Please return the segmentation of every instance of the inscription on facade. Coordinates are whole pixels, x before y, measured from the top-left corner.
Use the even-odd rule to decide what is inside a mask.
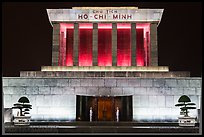
[[[130,20],[134,17],[132,16],[134,15],[126,13],[122,13],[117,10],[90,10],[92,11],[88,13],[78,14],[77,15],[77,19],[80,20],[91,20],[89,19],[96,20],[105,20],[109,19],[114,20]]]

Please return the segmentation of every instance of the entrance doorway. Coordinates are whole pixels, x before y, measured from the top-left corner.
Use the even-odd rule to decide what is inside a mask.
[[[89,96],[83,96],[77,95],[76,118],[77,121],[89,121],[89,116],[90,108],[92,108],[92,121],[116,121],[116,112],[117,106],[119,109],[119,121],[132,121],[132,96],[119,96],[115,97],[107,96],[98,97],[100,96],[95,97]]]
[[[113,107],[114,103],[114,99],[109,97],[102,97],[98,98],[98,121],[114,121],[114,115],[113,117],[114,111],[114,105]]]

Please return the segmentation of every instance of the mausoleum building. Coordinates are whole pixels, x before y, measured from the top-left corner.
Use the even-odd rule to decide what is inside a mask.
[[[190,72],[184,71],[171,71],[168,66],[159,66],[158,55],[159,46],[165,46],[158,43],[158,31],[164,9],[141,9],[137,7],[72,7],[72,9],[47,9],[47,13],[50,24],[53,28],[52,38],[52,64],[49,66],[42,66],[40,71],[21,71],[19,77],[3,77],[3,90],[4,108],[11,108],[18,100],[22,96],[27,96],[32,105],[31,116],[31,121],[90,121],[90,108],[92,108],[92,121],[126,121],[149,122],[176,122],[180,113],[180,109],[175,106],[180,96],[185,94],[189,96],[196,105],[197,109],[200,109],[201,95],[201,77],[190,77]],[[190,115],[197,116],[197,110],[190,110]]]

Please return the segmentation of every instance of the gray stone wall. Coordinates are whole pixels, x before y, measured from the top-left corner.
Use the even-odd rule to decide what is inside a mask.
[[[3,86],[4,108],[11,108],[14,103],[16,103],[21,96],[27,96],[33,106],[31,113],[33,120],[75,120],[76,114],[76,95],[85,95],[90,96],[97,95],[95,96],[103,95],[118,96],[129,95],[133,95],[133,120],[138,121],[175,121],[179,115],[180,109],[174,106],[176,104],[179,97],[184,94],[188,95],[192,101],[196,103],[196,107],[200,109],[201,95],[201,78],[188,77],[184,78],[37,78],[7,77],[3,77]],[[193,116],[197,116],[197,110],[190,110],[189,114]]]
[[[35,79],[29,78],[31,79],[19,78],[5,78],[3,84],[4,107],[5,108],[11,108],[15,102],[16,104],[18,100],[21,96],[25,96],[28,97],[32,106],[30,113],[32,117],[32,120],[69,120],[67,121],[75,120],[76,114],[76,97],[74,93],[74,89],[73,87],[69,87],[68,80],[64,79],[63,80],[55,79]]]
[[[58,23],[53,23],[53,36],[51,37],[53,37],[52,41],[53,39],[52,44],[52,66],[58,66],[59,56],[59,46],[60,32],[60,24]]]
[[[135,94],[133,97],[133,119],[137,121],[174,121],[176,122],[178,117],[180,113],[180,111],[179,107],[175,107],[175,104],[178,103],[178,100],[181,95],[188,95],[191,99],[192,102],[196,103],[196,105],[197,109],[200,109],[201,95],[201,79],[197,78],[176,78],[178,79],[171,78],[161,79],[157,78],[159,79],[151,79],[141,80],[139,88],[135,89]],[[192,116],[197,116],[197,110],[189,110],[190,111],[189,115]]]

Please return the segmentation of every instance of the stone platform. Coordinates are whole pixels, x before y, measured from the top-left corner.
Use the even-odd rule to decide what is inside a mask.
[[[114,134],[129,134],[127,133],[134,134],[152,134],[156,133],[156,134],[160,133],[177,134],[186,134],[193,135],[191,134],[197,135],[201,132],[197,123],[195,127],[180,127],[179,128],[178,123],[147,123],[127,122],[120,122],[106,121],[96,122],[98,121],[92,122],[82,122],[77,121],[73,122],[31,122],[31,126],[13,126],[12,123],[6,123],[5,126],[5,133],[13,133],[11,134],[18,133],[53,133],[60,134],[64,133],[69,134],[75,134],[79,133],[84,134]]]

